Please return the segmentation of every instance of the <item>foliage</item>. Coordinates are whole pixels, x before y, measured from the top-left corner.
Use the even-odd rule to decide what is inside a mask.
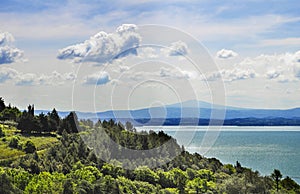
[[[0,120],[4,121],[6,120],[17,121],[18,119],[21,115],[21,113],[18,108],[14,107],[7,106],[9,107],[5,107],[0,113]]]
[[[19,149],[21,148],[21,145],[19,143],[19,138],[17,137],[12,137],[10,141],[9,142],[9,147]]]
[[[274,180],[276,184],[276,189],[278,193],[279,190],[279,183],[282,177],[282,176],[281,172],[277,169],[274,169],[273,173],[271,175],[272,179]]]
[[[36,151],[36,147],[35,146],[31,141],[27,141],[25,145],[24,150],[26,153],[34,153]]]
[[[4,132],[3,131],[2,124],[0,127],[0,138],[5,136]]]
[[[1,96],[0,98],[0,112],[2,112],[6,107],[4,100]]]

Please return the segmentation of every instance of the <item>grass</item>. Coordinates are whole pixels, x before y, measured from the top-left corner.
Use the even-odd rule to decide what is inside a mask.
[[[10,140],[14,137],[18,138],[20,147],[23,147],[27,141],[29,141],[33,142],[37,149],[38,154],[42,154],[43,153],[49,148],[54,145],[58,142],[58,140],[55,134],[42,135],[40,134],[24,135],[20,133],[20,130],[16,129],[16,127],[9,125],[4,124],[0,124],[0,128],[1,128],[5,135],[4,137],[0,138],[0,161],[7,160],[16,159],[20,157],[25,155],[25,152],[21,149],[10,148],[8,145],[9,145]]]

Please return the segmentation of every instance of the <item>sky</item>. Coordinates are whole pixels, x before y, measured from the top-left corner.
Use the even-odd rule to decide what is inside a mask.
[[[136,109],[144,107],[158,106],[195,99],[208,102],[238,107],[284,109],[300,107],[300,3],[296,0],[268,0],[264,1],[252,0],[237,1],[197,0],[166,0],[162,2],[157,0],[99,1],[65,0],[30,0],[26,1],[16,0],[8,0],[0,3],[0,94],[6,102],[25,110],[28,104],[35,104],[36,109],[50,110],[55,107],[59,110],[100,111],[115,109]]]

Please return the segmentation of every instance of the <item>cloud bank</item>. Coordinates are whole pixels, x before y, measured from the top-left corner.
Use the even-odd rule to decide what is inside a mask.
[[[245,69],[245,70],[237,68],[233,68],[235,69],[231,69],[227,70],[223,69],[217,72],[213,72],[207,76],[206,75],[206,79],[203,80],[211,81],[215,81],[221,79],[226,82],[231,82],[240,80],[244,80],[253,78],[257,77],[257,73],[252,69]]]
[[[240,67],[249,67],[253,68],[262,75],[269,80],[272,80],[277,81],[283,83],[296,81],[300,80],[300,51],[298,51],[294,53],[287,53],[267,55],[262,55],[252,58],[248,58],[244,60],[240,63],[237,65]]]
[[[60,50],[57,58],[63,60],[70,59],[76,62],[94,62],[103,64],[117,58],[121,58],[130,54],[136,55],[137,53],[136,49],[139,45],[141,41],[140,35],[136,32],[137,26],[133,24],[123,24],[117,28],[116,33],[107,33],[103,31],[100,32],[86,40],[82,43],[69,46]]]
[[[268,80],[276,81],[280,83],[294,82],[300,80],[300,51],[293,53],[287,53],[266,55],[262,55],[255,57],[250,58],[246,58],[240,62],[236,64],[230,69],[223,69],[217,72],[212,72],[206,77],[208,81],[214,81],[221,78],[225,81],[230,81],[228,82],[239,80],[249,79],[259,77],[264,78]]]
[[[3,67],[1,68],[0,69],[0,84],[8,82],[10,79],[15,85],[22,86],[29,86],[46,85],[50,85],[54,86],[63,84],[67,81],[73,81],[77,78],[76,77],[75,73],[71,72],[65,73],[62,74],[55,71],[48,75],[43,74],[39,75],[34,73],[27,73],[19,72],[16,70],[11,68]]]
[[[178,69],[174,69],[162,67],[161,69],[160,67],[159,75],[160,77],[167,78],[184,79],[195,79],[197,77],[197,73],[193,71],[187,71]]]
[[[103,85],[109,82],[110,82],[110,78],[109,74],[105,71],[101,71],[87,76],[85,77],[83,82],[84,84],[93,85]]]

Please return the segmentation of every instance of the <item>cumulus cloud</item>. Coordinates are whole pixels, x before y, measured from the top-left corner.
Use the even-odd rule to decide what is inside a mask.
[[[13,48],[6,46],[2,47],[0,47],[0,64],[9,64],[14,62],[18,62],[23,60],[23,51],[20,50],[16,48]]]
[[[68,81],[72,81],[76,79],[76,76],[74,72],[62,73],[64,74],[58,73],[56,70],[49,75],[47,75],[43,74],[39,75],[32,73],[18,73],[18,74],[15,79],[16,79],[16,85],[22,86],[29,85],[50,85],[55,86],[64,84]]]
[[[162,67],[163,68],[160,68],[159,76],[162,77],[169,78],[186,79],[193,79],[197,77],[197,73],[193,71],[187,71],[178,69],[174,69]]]
[[[298,64],[294,66],[294,73],[295,77],[296,77],[300,79],[300,64]]]
[[[293,70],[295,77],[296,77],[300,79],[300,51],[296,52],[294,55],[294,59],[293,59],[294,61]]]
[[[119,70],[121,73],[129,70],[131,68],[129,66],[121,65],[119,66]]]
[[[267,79],[274,79],[278,78],[281,74],[281,72],[277,70],[271,70],[269,71],[265,74],[265,75]]]
[[[216,55],[218,57],[216,58],[225,59],[229,59],[234,58],[238,56],[238,54],[232,50],[223,49],[219,51],[218,51]]]
[[[300,51],[293,53],[274,54],[270,55],[262,55],[252,58],[247,58],[238,64],[236,65],[240,68],[251,68],[256,69],[254,70],[265,77],[265,78],[283,83],[294,81],[296,81],[300,79]]]
[[[178,42],[173,42],[169,47],[161,49],[162,51],[163,52],[167,54],[169,56],[180,56],[187,55],[188,53],[188,47],[186,43],[182,41],[176,41]]]
[[[150,47],[139,47],[138,50],[138,56],[141,58],[156,58],[159,56],[156,54],[156,50],[154,48]]]
[[[84,84],[93,85],[103,85],[109,82],[110,82],[110,78],[109,74],[105,71],[101,71],[87,76],[85,77],[83,82]]]
[[[0,32],[0,65],[3,64],[9,64],[15,62],[22,61],[24,60],[23,57],[24,56],[23,51],[17,48],[13,47],[12,43],[14,42],[14,38],[11,33],[5,32]]]
[[[226,82],[231,82],[239,80],[244,80],[254,78],[258,75],[257,74],[253,69],[247,69],[245,70],[237,68],[233,68],[235,69],[223,69],[217,72],[213,72],[208,75],[205,80],[210,81],[215,81],[221,79]]]
[[[19,72],[14,69],[5,67],[0,69],[0,83],[4,83],[10,80],[16,85],[20,86],[31,85],[59,85],[63,84],[67,81],[72,81],[76,79],[76,77],[75,73],[71,72],[65,73],[62,74],[55,71],[51,73],[53,74],[47,75],[43,74],[39,75],[34,73],[27,73]]]
[[[4,67],[0,69],[0,83],[3,83],[7,81],[8,80],[15,78],[18,73],[17,71],[11,68],[8,68]]]
[[[121,58],[130,54],[136,55],[137,53],[136,49],[139,45],[141,41],[140,35],[136,32],[137,26],[133,24],[123,24],[117,28],[116,33],[107,33],[102,31],[91,37],[87,40],[82,43],[77,44],[69,46],[60,50],[57,58],[62,60],[69,59],[73,60],[75,62],[81,62],[85,61],[90,62],[105,63],[117,58]]]
[[[16,81],[16,85],[24,86],[25,85],[38,85],[37,80],[38,82],[37,76],[36,74],[30,73],[22,74],[20,73],[17,78]]]
[[[7,32],[3,32],[1,33],[0,31],[0,46],[10,45],[13,41],[14,43],[14,39],[13,35]]]

